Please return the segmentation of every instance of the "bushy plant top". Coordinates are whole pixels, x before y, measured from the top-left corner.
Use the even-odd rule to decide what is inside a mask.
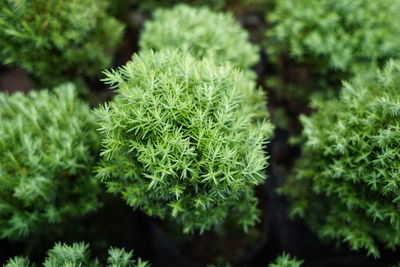
[[[286,253],[283,253],[281,256],[277,257],[275,261],[272,263],[267,266],[269,267],[300,267],[303,263],[303,261],[296,258]]]
[[[177,50],[164,50],[157,52],[146,50],[137,55],[122,68],[108,72],[105,81],[116,89],[117,95],[113,101],[97,110],[103,141],[102,162],[98,170],[98,177],[106,183],[110,192],[120,193],[130,206],[141,209],[150,216],[172,217],[188,231],[199,229],[203,231],[224,220],[228,214],[239,214],[238,224],[246,228],[257,220],[258,214],[256,199],[253,195],[253,187],[264,181],[265,155],[262,148],[271,132],[271,126],[266,120],[251,124],[255,114],[246,113],[246,103],[237,82],[240,78],[240,73],[228,66],[217,66],[213,60],[204,59],[200,61]]]
[[[98,140],[94,118],[86,104],[77,99],[74,87],[70,84],[65,84],[54,89],[54,94],[44,90],[39,92],[33,91],[27,95],[16,93],[10,96],[0,92],[0,238],[19,238],[46,229],[46,225],[62,222],[66,218],[83,215],[97,207],[97,200],[98,187],[95,179],[91,174],[91,168],[97,156]]]
[[[321,236],[346,242],[355,250],[366,249],[369,254],[378,255],[377,243],[382,243],[391,248],[400,245],[400,170],[399,166],[400,162],[400,100],[399,96],[400,82],[400,61],[390,61],[383,70],[371,76],[360,75],[350,82],[345,84],[340,99],[317,104],[318,111],[310,117],[300,117],[304,127],[303,135],[305,140],[302,157],[297,165],[295,179],[291,180],[283,190],[292,202],[292,214],[302,216]]]
[[[247,32],[241,28],[231,13],[216,13],[205,7],[200,8],[192,7],[181,4],[171,9],[157,9],[152,20],[145,23],[144,28],[141,35],[140,42],[142,49],[152,49],[156,51],[167,48],[172,49],[180,49],[184,53],[188,53],[198,59],[207,58],[215,60],[219,64],[225,64],[228,62],[236,67],[244,69],[245,73],[238,82],[249,104],[247,107],[250,114],[258,114],[255,116],[262,119],[269,114],[266,109],[265,101],[266,97],[262,89],[257,88],[255,81],[255,73],[248,69],[258,61],[258,48],[249,42]]]
[[[106,13],[106,0],[0,0],[0,62],[4,64],[14,64],[23,68],[42,84],[47,84],[51,81],[55,82],[80,75],[89,76],[96,76],[105,68],[109,67],[115,47],[122,37],[123,25]]]
[[[52,249],[47,252],[47,256],[42,266],[47,267],[99,267],[103,266],[112,267],[148,267],[151,265],[147,262],[143,261],[139,258],[137,261],[132,259],[134,254],[131,252],[127,252],[123,249],[115,248],[110,248],[108,252],[109,256],[106,265],[101,265],[97,259],[91,259],[89,249],[89,245],[84,243],[74,243],[71,245],[57,243]],[[4,267],[24,267],[37,266],[30,263],[29,258],[18,256],[8,260]]]
[[[350,74],[356,73],[362,69],[368,68],[372,64],[380,63],[391,57],[399,58],[400,50],[400,22],[397,18],[400,11],[400,2],[396,0],[384,0],[380,1],[358,0],[351,1],[343,0],[284,0],[275,2],[275,8],[266,15],[271,26],[267,31],[267,43],[266,50],[270,54],[272,61],[277,62],[284,57],[290,57],[294,62],[303,66],[320,80],[333,81],[328,72],[339,72],[341,75],[335,74],[336,78],[348,78]]]
[[[158,9],[154,12],[152,20],[146,22],[140,38],[140,48],[158,50],[165,48],[175,48],[188,49],[192,56],[200,59],[206,57],[215,59],[215,61],[221,63],[230,62],[235,66],[243,69],[248,68],[255,64],[258,60],[258,47],[250,43],[248,34],[235,20],[234,16],[230,13],[220,13],[214,12],[206,7],[192,7],[181,4],[169,9]]]

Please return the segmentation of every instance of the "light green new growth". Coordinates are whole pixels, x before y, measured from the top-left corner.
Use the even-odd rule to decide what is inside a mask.
[[[132,251],[127,253],[124,249],[110,248],[108,252],[109,256],[106,265],[101,265],[97,259],[91,259],[89,249],[89,245],[84,243],[76,243],[69,245],[58,243],[51,249],[47,252],[47,256],[43,264],[44,267],[100,267],[104,266],[109,267],[150,267],[149,263],[140,259],[140,257],[137,261],[132,259],[133,255]],[[9,260],[3,267],[30,267],[36,265],[31,265],[28,258],[20,257],[15,257]]]
[[[300,267],[303,263],[304,261],[296,259],[296,258],[286,253],[283,253],[282,255],[276,258],[275,262],[268,265],[268,267]]]
[[[305,69],[310,75],[311,84],[297,84],[297,86],[304,86],[304,90],[316,89],[327,90],[326,84],[335,86],[340,85],[341,79],[347,79],[354,73],[380,63],[391,57],[398,58],[400,53],[400,22],[397,18],[400,11],[400,0],[383,0],[379,1],[361,0],[281,0],[275,2],[275,8],[266,15],[271,27],[268,28],[266,49],[272,61],[281,64],[288,58],[294,63]],[[305,76],[301,72],[293,75]],[[288,85],[279,85],[287,88]]]
[[[16,93],[10,96],[0,92],[0,230],[0,238],[20,238],[46,229],[46,225],[59,223],[70,217],[83,215],[96,209],[98,205],[97,201],[98,187],[96,180],[91,173],[91,167],[97,158],[98,144],[98,138],[95,128],[94,118],[88,106],[76,97],[74,86],[70,84],[65,84],[54,89],[54,94],[46,90],[38,92],[33,91],[27,95]]]
[[[201,59],[205,57],[212,58],[217,62],[223,64],[228,62],[237,67],[244,69],[251,68],[258,60],[258,47],[249,42],[249,35],[235,20],[234,16],[230,13],[217,13],[212,11],[206,7],[200,7],[196,8],[181,4],[169,9],[158,9],[154,12],[152,20],[147,21],[144,26],[140,39],[140,48],[158,50],[165,48],[177,48],[189,51],[192,56]]]
[[[95,263],[90,262],[89,245],[82,243],[75,243],[70,246],[65,244],[57,243],[52,249],[47,252],[47,256],[43,264],[44,267],[78,266],[95,266]]]
[[[6,267],[28,267],[30,266],[29,261],[29,259],[24,257],[16,256],[16,257],[9,259],[5,265],[2,266]]]
[[[74,78],[78,75],[91,76],[99,75],[102,70],[110,66],[114,51],[122,36],[123,25],[106,13],[107,1],[101,0],[0,0],[0,62],[7,65],[18,65],[24,69],[42,84],[56,83],[70,78]]]
[[[264,181],[265,177],[263,172],[266,162],[263,147],[273,128],[268,122],[260,120],[256,123],[252,122],[255,115],[245,112],[248,108],[237,82],[242,74],[228,66],[218,66],[211,60],[205,59],[200,61],[177,50],[164,50],[157,52],[146,50],[137,55],[122,68],[108,72],[105,81],[116,89],[117,95],[113,101],[97,110],[103,147],[101,164],[98,169],[98,177],[106,183],[110,192],[121,193],[129,205],[142,210],[149,215],[163,218],[171,217],[183,226],[185,232],[196,230],[204,231],[221,222],[230,214],[238,217],[236,221],[246,229],[257,221],[259,212],[256,207],[257,200],[253,195],[253,188]]]
[[[381,243],[392,249],[400,245],[400,137],[400,100],[399,96],[400,84],[400,61],[390,61],[384,69],[372,75],[359,75],[352,81],[344,85],[341,99],[316,104],[318,111],[310,117],[301,117],[304,127],[303,136],[305,140],[302,156],[296,167],[295,177],[288,182],[283,191],[292,203],[292,214],[304,218],[311,228],[325,238],[334,239],[348,243],[353,250],[365,249],[374,256],[378,256],[377,243]]]

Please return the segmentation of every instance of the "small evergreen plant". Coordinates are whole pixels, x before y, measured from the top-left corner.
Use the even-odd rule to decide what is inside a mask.
[[[204,59],[200,61],[178,50],[162,50],[158,52],[147,50],[137,55],[123,67],[106,73],[107,77],[105,81],[117,90],[117,95],[113,101],[97,110],[102,137],[102,161],[98,169],[98,177],[106,183],[110,192],[120,193],[130,206],[141,209],[150,216],[174,218],[183,227],[185,232],[196,230],[204,231],[221,222],[230,214],[237,217],[237,223],[245,228],[254,224],[258,218],[257,201],[253,194],[253,187],[263,182],[265,178],[263,173],[266,163],[263,146],[271,133],[271,126],[266,120],[252,123],[253,114],[245,112],[247,105],[241,92],[237,87],[237,82],[240,78],[240,73],[229,66],[217,66],[213,60]]]
[[[105,266],[110,267],[150,267],[149,263],[140,259],[136,260],[133,260],[133,252],[127,252],[123,249],[114,248],[110,248],[108,252],[109,256],[106,265],[101,265],[97,259],[91,259],[89,249],[89,245],[84,243],[73,243],[72,245],[68,245],[60,243],[57,243],[52,249],[47,252],[47,257],[42,265],[45,267],[97,267]],[[18,256],[8,260],[4,267],[26,267],[35,266],[34,264],[30,264],[29,258]]]
[[[230,13],[214,12],[206,7],[192,7],[181,4],[169,9],[158,9],[154,12],[152,20],[146,22],[140,38],[140,47],[143,49],[152,49],[157,51],[164,48],[173,48],[188,49],[191,55],[199,59],[206,57],[212,58],[217,62],[223,63],[228,62],[237,67],[243,69],[251,68],[258,60],[258,47],[250,43],[248,34],[235,20],[234,16]]]
[[[91,173],[91,168],[97,157],[99,143],[93,114],[86,104],[77,99],[73,84],[66,84],[58,87],[52,92],[45,90],[38,92],[33,91],[27,95],[16,93],[10,96],[0,92],[0,238],[7,238],[18,239],[46,229],[46,225],[59,223],[72,216],[81,216],[96,209],[98,204],[97,200],[98,186],[95,178]]]
[[[302,266],[303,262],[302,260],[298,260],[298,259],[286,253],[283,253],[281,256],[277,257],[275,261],[267,266],[270,267],[298,267]]]
[[[48,85],[75,78],[80,75],[90,77],[96,76],[105,68],[110,66],[114,51],[122,36],[123,25],[106,13],[107,5],[107,0],[0,0],[0,62],[6,65],[18,65],[24,69],[40,84]]]
[[[371,75],[359,75],[350,82],[345,84],[340,99],[316,103],[317,112],[309,117],[301,116],[304,127],[303,137],[304,141],[302,156],[295,171],[295,175],[282,190],[289,198],[292,204],[291,215],[303,217],[311,228],[322,237],[346,242],[353,250],[365,249],[374,256],[379,256],[378,243],[384,244],[391,249],[400,244],[400,166],[400,100],[399,96],[400,82],[400,61],[390,61],[383,70]]]
[[[379,64],[392,57],[398,58],[400,53],[400,22],[397,18],[400,11],[400,2],[396,0],[371,1],[367,0],[282,0],[276,1],[273,11],[267,14],[267,20],[271,26],[267,31],[266,49],[270,56],[271,60],[279,65],[279,71],[288,71],[283,76],[285,80],[281,81],[277,80],[272,85],[284,90],[292,90],[292,96],[306,95],[315,90],[327,91],[333,87],[339,87],[341,80],[350,78],[352,74],[356,73],[373,65]],[[294,66],[291,70],[285,70],[290,64]]]

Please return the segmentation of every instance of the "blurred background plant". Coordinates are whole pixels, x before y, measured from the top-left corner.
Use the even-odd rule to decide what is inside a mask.
[[[258,60],[258,47],[249,42],[249,35],[235,20],[234,16],[230,13],[214,12],[206,7],[202,7],[196,8],[185,5],[178,5],[170,9],[158,9],[154,11],[153,18],[145,23],[140,38],[140,49],[148,49],[159,50],[163,48],[178,48],[185,49],[193,56],[200,59],[206,57],[210,58],[219,63],[229,62],[242,69],[247,69],[253,66]]]
[[[16,65],[27,71],[38,86],[53,86],[65,81],[86,78],[98,78],[102,70],[110,66],[112,62],[113,55],[122,37],[124,25],[106,13],[108,1],[102,0],[0,0],[0,63],[11,66]]]
[[[385,0],[379,1],[357,0],[352,1],[340,0],[280,0],[274,2],[274,8],[266,16],[269,26],[266,33],[265,47],[270,59],[276,66],[279,75],[269,78],[269,85],[280,91],[283,96],[296,98],[306,102],[311,94],[316,92],[324,97],[336,96],[342,80],[350,78],[355,74],[383,64],[389,58],[398,58],[400,53],[400,21],[396,19],[400,11],[400,2],[396,0]]]
[[[185,0],[181,1],[175,0],[148,0],[144,1],[138,0],[130,0],[130,2],[139,7],[139,9],[146,11],[153,11],[161,7],[168,8],[182,3],[193,6],[207,6],[213,9],[219,10],[225,8],[230,5],[238,5],[242,7],[249,6],[263,5],[268,1],[262,0]]]

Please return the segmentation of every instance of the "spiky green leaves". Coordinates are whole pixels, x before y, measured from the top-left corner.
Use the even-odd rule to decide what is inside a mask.
[[[110,16],[106,14],[106,0],[58,0],[54,1],[40,0],[0,0],[0,57],[0,61],[4,64],[13,64],[18,65],[27,71],[42,84],[54,83],[69,78],[73,78],[77,75],[92,76],[98,75],[102,70],[110,65],[113,52],[122,35],[123,25]]]
[[[216,13],[205,7],[200,8],[192,7],[181,4],[171,9],[158,9],[155,13],[152,20],[146,22],[140,38],[140,45],[142,49],[151,49],[157,51],[161,49],[180,49],[183,53],[187,53],[198,59],[208,58],[210,60],[214,60],[216,64],[223,65],[229,63],[235,67],[243,70],[245,74],[241,76],[238,87],[240,87],[246,99],[248,111],[247,112],[256,114],[256,118],[264,119],[268,114],[265,103],[265,93],[255,85],[255,73],[249,69],[258,61],[258,47],[250,42],[248,34],[235,20],[232,14],[228,13]]]
[[[304,86],[304,79],[309,79],[313,82],[305,86],[304,90],[315,89],[327,90],[326,84],[330,85],[339,83],[341,78],[347,78],[351,74],[392,57],[398,58],[400,50],[400,22],[396,19],[400,11],[400,2],[396,0],[384,0],[380,1],[358,0],[351,1],[343,0],[282,0],[276,1],[274,10],[266,15],[272,27],[267,30],[267,51],[271,56],[272,61],[288,65],[287,58],[291,58],[292,62],[303,68],[297,74],[292,72],[292,76],[302,76],[297,86]]]
[[[18,256],[10,259],[9,259],[5,265],[2,266],[6,267],[30,267],[29,260],[30,259],[23,257]]]
[[[141,209],[149,215],[161,217],[172,217],[183,226],[185,231],[198,230],[205,230],[225,219],[230,214],[240,214],[239,224],[245,227],[253,224],[257,219],[256,201],[252,192],[254,186],[263,182],[264,178],[265,156],[263,152],[263,145],[271,132],[271,125],[266,122],[252,123],[253,114],[245,112],[246,104],[237,83],[241,74],[228,66],[218,66],[211,60],[206,59],[199,61],[178,51],[164,50],[159,52],[145,51],[136,56],[122,68],[107,73],[106,82],[117,89],[117,95],[113,101],[97,110],[103,141],[102,161],[98,171],[98,177],[106,183],[110,192],[120,193],[130,206]]]
[[[277,257],[275,261],[272,263],[267,266],[269,267],[300,267],[303,263],[303,261],[296,258],[286,253],[283,253],[281,256]]]
[[[317,104],[318,111],[310,117],[302,117],[305,141],[302,158],[297,165],[296,179],[292,179],[284,189],[293,204],[292,213],[302,216],[316,232],[324,237],[333,238],[346,242],[354,249],[367,249],[369,254],[378,255],[377,242],[381,242],[392,248],[400,244],[400,168],[400,138],[400,101],[399,97],[400,75],[400,61],[390,61],[383,70],[373,75],[360,75],[352,81],[344,86],[340,101],[335,100]]]
[[[184,5],[177,5],[171,9],[159,9],[154,12],[153,19],[145,23],[140,40],[140,45],[142,49],[148,49],[159,50],[165,48],[178,48],[188,50],[192,56],[200,59],[206,57],[211,58],[220,63],[230,62],[235,66],[244,69],[248,68],[255,64],[258,60],[258,48],[249,42],[249,37],[247,32],[241,28],[231,13],[216,13],[205,7],[195,8]]]
[[[70,246],[65,244],[57,243],[52,249],[47,252],[47,257],[44,262],[43,266],[47,267],[66,266],[64,267],[71,266],[94,266],[90,264],[89,245],[84,243],[75,243]]]
[[[91,174],[91,168],[97,156],[98,140],[95,129],[95,122],[88,106],[77,99],[74,87],[70,84],[65,84],[54,89],[54,93],[50,93],[46,90],[39,92],[32,92],[28,95],[17,93],[10,96],[0,93],[0,229],[1,237],[18,238],[43,229],[47,225],[61,222],[68,217],[82,215],[97,208],[97,199],[98,187],[94,178]]]
[[[74,267],[78,266],[85,267],[100,267],[102,266],[97,259],[91,259],[89,249],[89,245],[84,243],[74,243],[71,245],[57,243],[52,249],[47,252],[47,256],[43,264],[44,267]],[[110,248],[108,252],[109,256],[107,260],[107,264],[104,266],[111,267],[148,267],[151,265],[147,262],[143,261],[139,258],[137,261],[132,259],[134,254],[131,252],[126,252],[125,250],[116,248]],[[29,259],[21,257],[15,257],[10,259],[4,267],[25,267],[36,266],[29,263]]]

